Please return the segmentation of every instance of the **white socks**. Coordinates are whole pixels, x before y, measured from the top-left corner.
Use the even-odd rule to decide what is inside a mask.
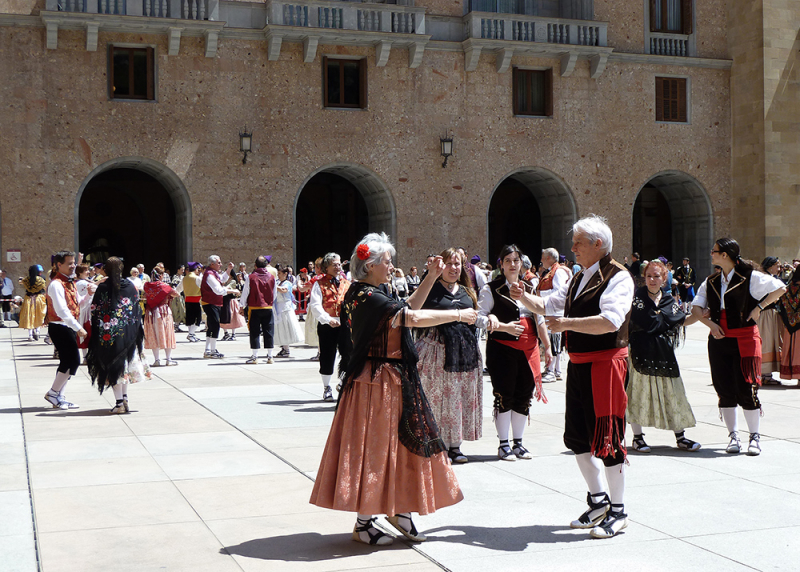
[[[155,362],[160,360],[160,350],[157,348],[153,349],[152,348],[152,352],[154,357]]]
[[[576,460],[589,490],[592,495],[604,493],[606,489],[601,476],[603,464],[600,460],[589,453],[585,453],[576,455]]]
[[[720,411],[729,433],[738,431],[737,407],[729,407],[727,408],[720,408]]]
[[[497,413],[495,423],[498,436],[500,441],[508,441],[509,430],[509,426],[511,421],[512,416],[512,412],[510,410],[502,413]]]
[[[194,335],[197,329],[197,326],[195,325],[192,325],[188,326],[188,334],[190,335]]]
[[[643,429],[641,425],[632,422],[630,423],[632,431],[634,435],[640,435],[643,433]]]
[[[166,355],[166,360],[169,361],[171,357],[172,348],[167,348],[164,350]],[[158,359],[157,357],[156,359]]]
[[[760,433],[760,409],[753,410],[742,410],[750,433]]]
[[[205,351],[208,353],[212,353],[212,352],[216,351],[216,344],[217,340],[214,338],[207,337],[206,340],[206,347]]]
[[[511,419],[512,435],[515,440],[522,440],[526,425],[527,416],[511,410]]]
[[[123,384],[119,383],[116,384],[112,386],[112,387],[114,395],[116,400],[122,400],[124,391],[123,390]]]
[[[330,386],[330,382],[332,378],[332,374],[321,374],[322,382],[324,387],[326,387],[326,388]]]
[[[70,378],[69,372],[57,372],[52,387],[52,392],[61,394],[63,389]]]
[[[612,505],[624,505],[625,477],[625,463],[621,463],[610,467],[605,467],[606,478],[608,482],[611,501]]]
[[[274,348],[267,348],[267,356],[268,358],[272,358],[273,356],[273,352]]]

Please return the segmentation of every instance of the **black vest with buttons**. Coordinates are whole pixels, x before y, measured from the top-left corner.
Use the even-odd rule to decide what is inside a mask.
[[[748,318],[760,301],[750,296],[750,282],[752,271],[751,267],[740,271],[735,269],[724,295],[726,315],[728,328],[740,328],[752,326],[756,323]],[[707,278],[707,290],[706,294],[712,322],[719,324],[721,315],[721,301],[720,294],[721,290],[722,276],[721,272]]]

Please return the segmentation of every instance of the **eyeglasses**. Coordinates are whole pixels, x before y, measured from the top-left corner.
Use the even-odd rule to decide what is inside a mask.
[[[712,254],[717,253],[721,253],[721,251],[719,250],[713,250],[712,248],[711,253]]]

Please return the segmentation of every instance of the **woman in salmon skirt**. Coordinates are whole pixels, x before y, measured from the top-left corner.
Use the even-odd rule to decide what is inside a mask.
[[[391,260],[396,251],[385,234],[372,233],[363,238],[352,256],[350,268],[354,281],[344,299],[344,327],[350,327],[353,349],[346,371],[342,372],[343,386],[310,501],[320,507],[358,513],[352,540],[373,545],[390,545],[393,539],[376,528],[374,515],[381,514],[405,537],[418,542],[427,539],[416,528],[411,518],[412,511],[424,515],[459,502],[463,497],[420,382],[417,367],[418,356],[410,332],[410,327],[429,327],[457,321],[473,324],[478,316],[475,310],[410,310],[403,302],[392,299],[381,286],[389,281],[394,269]]]

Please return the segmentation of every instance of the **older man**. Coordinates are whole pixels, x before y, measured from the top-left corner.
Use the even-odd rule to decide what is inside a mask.
[[[577,462],[589,490],[587,497],[589,509],[569,526],[576,528],[588,528],[594,538],[610,538],[627,526],[627,515],[624,511],[625,461],[624,431],[625,427],[628,326],[634,290],[631,274],[611,257],[613,241],[611,232],[604,219],[593,215],[578,221],[573,227],[573,253],[584,269],[545,298],[526,293],[516,284],[510,290],[512,298],[521,299],[524,305],[536,313],[545,314],[548,327],[552,332],[566,332],[566,345],[570,358],[567,380],[564,443],[575,453]],[[606,482],[602,479],[604,465]]]
[[[570,279],[572,275],[570,271],[559,263],[559,252],[554,248],[542,249],[541,261],[545,271],[537,287],[537,295],[547,297],[552,293],[561,289]],[[551,344],[551,351],[554,359],[550,361],[541,380],[545,383],[561,380],[561,354],[562,332],[549,332]],[[563,311],[555,313],[556,316],[563,316]]]
[[[211,255],[208,259],[208,263],[201,282],[201,302],[207,318],[206,343],[204,354],[204,359],[220,359],[225,356],[216,350],[216,344],[220,328],[220,312],[223,302],[223,298],[229,291],[224,285],[229,279],[229,274],[233,267],[233,262],[228,263],[227,271],[220,275],[221,263],[219,256]]]
[[[318,323],[317,328],[320,352],[320,373],[323,385],[323,401],[334,401],[330,386],[330,382],[333,375],[336,355],[338,349],[342,363],[346,366],[349,359],[351,344],[349,331],[341,321],[341,309],[344,297],[350,285],[349,281],[342,276],[342,268],[340,256],[335,253],[329,253],[322,259],[321,268],[325,274],[312,286],[309,302],[309,307]]]

